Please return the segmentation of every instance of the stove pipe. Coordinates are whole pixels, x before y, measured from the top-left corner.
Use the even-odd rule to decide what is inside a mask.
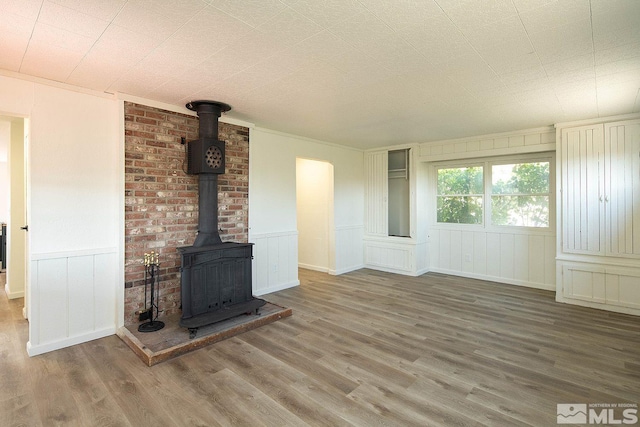
[[[222,243],[218,230],[218,174],[214,173],[199,173],[199,186],[198,193],[199,197],[198,208],[198,233],[194,242],[193,247],[201,247],[214,245]],[[209,142],[218,140],[218,119],[223,112],[229,111],[231,107],[224,103],[213,101],[200,100],[187,103],[186,108],[197,112],[199,119],[199,141],[204,144]]]

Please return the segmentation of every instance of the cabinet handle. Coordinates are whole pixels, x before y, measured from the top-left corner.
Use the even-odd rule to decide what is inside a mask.
[[[603,202],[603,197],[601,194],[599,197],[599,201],[602,202]]]
[[[605,202],[608,202],[609,200],[608,196],[605,196]]]

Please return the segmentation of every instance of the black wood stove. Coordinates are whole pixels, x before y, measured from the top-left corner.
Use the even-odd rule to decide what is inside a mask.
[[[187,143],[188,173],[199,175],[199,207],[198,232],[193,246],[177,248],[181,256],[181,289],[182,311],[180,326],[189,328],[190,338],[195,338],[198,328],[246,313],[257,312],[266,302],[252,296],[252,280],[251,265],[253,244],[249,243],[222,242],[218,230],[218,190],[217,185],[218,175],[225,173],[225,148],[224,141],[218,141],[218,119],[222,113],[231,110],[229,105],[214,101],[193,101],[185,105],[189,110],[196,111],[199,117],[199,139]]]

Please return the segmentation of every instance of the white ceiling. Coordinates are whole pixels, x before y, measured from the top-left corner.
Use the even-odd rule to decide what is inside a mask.
[[[558,122],[640,112],[640,0],[145,0],[0,0],[0,68],[101,91],[124,93],[182,106],[190,100],[211,99],[229,103],[234,109],[227,115],[268,128],[361,148],[463,137],[542,126]]]

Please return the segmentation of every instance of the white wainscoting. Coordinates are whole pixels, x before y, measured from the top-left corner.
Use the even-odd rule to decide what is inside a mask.
[[[253,294],[259,296],[299,285],[298,274],[298,231],[283,232],[258,234],[250,234],[249,242],[254,243],[253,252],[252,274]]]
[[[335,236],[335,270],[330,270],[328,274],[338,275],[363,268],[364,252],[363,245],[364,225],[359,225],[355,226],[340,226],[336,227]]]
[[[426,243],[417,243],[413,240],[400,238],[386,238],[364,237],[364,257],[365,267],[377,270],[406,275],[414,276],[418,276],[427,272],[426,263],[426,254],[427,252]],[[418,259],[418,257],[424,257],[424,259]]]
[[[557,292],[557,301],[563,302],[630,314],[640,315],[640,269],[599,264],[560,261],[558,265],[559,271],[559,280],[562,288],[561,292]]]
[[[556,242],[554,233],[511,233],[432,228],[430,232],[430,271],[507,283],[555,291],[555,262]]]
[[[33,356],[91,340],[115,334],[117,327],[117,293],[122,292],[121,285],[117,280],[119,265],[116,248],[108,248],[65,253],[43,254],[33,254],[30,266],[30,302],[28,355]]]

